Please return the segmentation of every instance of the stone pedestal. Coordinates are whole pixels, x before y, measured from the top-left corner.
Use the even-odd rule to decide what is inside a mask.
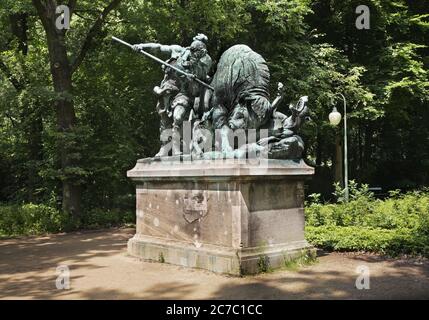
[[[282,267],[285,261],[311,248],[304,239],[304,180],[314,173],[314,169],[306,165],[303,161],[297,162],[289,160],[235,160],[165,161],[156,161],[144,159],[138,161],[135,167],[128,172],[128,177],[136,182],[136,200],[137,226],[136,235],[128,242],[128,250],[131,255],[145,259],[235,275],[258,273],[267,269]]]

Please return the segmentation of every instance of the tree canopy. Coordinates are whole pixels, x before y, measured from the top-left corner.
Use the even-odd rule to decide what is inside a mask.
[[[155,110],[156,99],[151,90],[163,78],[160,66],[111,41],[112,34],[131,43],[156,42],[167,44],[187,44],[200,31],[208,36],[208,51],[216,62],[224,51],[232,45],[240,43],[248,45],[267,60],[272,75],[271,84],[273,94],[278,81],[285,83],[288,100],[295,101],[302,95],[308,95],[312,118],[303,129],[307,162],[316,167],[316,176],[310,184],[310,190],[329,195],[332,181],[338,180],[341,173],[341,129],[329,126],[328,115],[334,105],[340,108],[342,101],[335,98],[338,91],[346,96],[349,109],[349,175],[352,179],[389,189],[411,189],[429,185],[429,80],[428,76],[429,6],[427,0],[377,0],[371,1],[341,0],[214,0],[71,0],[63,2],[54,0],[1,0],[0,12],[0,201],[49,203],[80,215],[93,208],[119,208],[133,206],[133,185],[125,176],[138,158],[153,156],[159,147],[158,136],[158,116]],[[55,30],[56,7],[61,4],[69,5],[72,14],[70,29]],[[363,4],[370,8],[370,29],[356,29],[356,7]],[[289,112],[285,103],[278,111]]]

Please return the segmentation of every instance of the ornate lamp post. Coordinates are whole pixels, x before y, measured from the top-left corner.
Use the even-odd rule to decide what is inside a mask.
[[[348,166],[347,143],[347,117],[346,100],[343,94],[339,93],[337,95],[341,96],[343,100],[344,104],[344,179],[345,197],[345,201],[348,202],[349,200],[348,177]],[[331,124],[335,126],[339,124],[341,120],[341,115],[337,110],[335,106],[334,106],[332,111],[329,115],[329,120]]]

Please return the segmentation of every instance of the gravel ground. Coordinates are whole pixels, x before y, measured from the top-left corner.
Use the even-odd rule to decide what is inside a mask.
[[[429,261],[405,258],[399,259],[388,258],[377,255],[345,253],[321,253],[316,264],[299,268],[298,270],[284,270],[271,273],[239,278],[220,275],[201,270],[190,269],[166,264],[144,262],[127,255],[126,248],[127,239],[134,234],[134,229],[111,229],[105,230],[3,240],[0,241],[0,299],[429,299]],[[57,269],[58,265],[68,265],[70,272],[70,288],[61,290],[56,288]],[[355,285],[358,275],[356,268],[368,268],[370,277],[370,289],[358,290]]]

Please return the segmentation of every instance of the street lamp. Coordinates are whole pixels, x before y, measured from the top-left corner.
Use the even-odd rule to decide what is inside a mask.
[[[345,201],[348,202],[349,200],[348,177],[348,162],[347,157],[348,159],[347,150],[347,119],[346,100],[343,94],[339,93],[337,95],[341,96],[343,100],[344,104],[344,179],[345,197]],[[331,124],[335,126],[339,124],[341,120],[341,115],[337,110],[335,106],[334,106],[332,111],[329,115],[329,120]]]

